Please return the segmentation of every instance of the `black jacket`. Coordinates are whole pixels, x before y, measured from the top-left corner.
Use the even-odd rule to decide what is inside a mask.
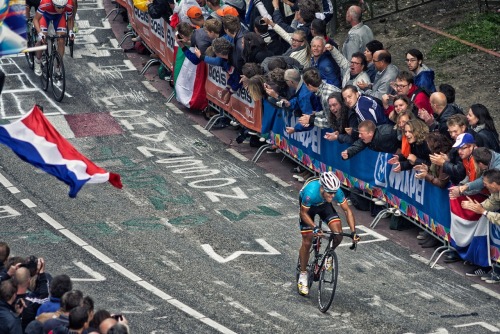
[[[152,3],[148,5],[148,12],[149,16],[153,19],[158,19],[163,18],[168,24],[170,21],[170,16],[173,15],[173,11],[170,6],[170,3],[174,3],[172,1],[166,0],[153,0],[153,2]]]
[[[0,301],[0,334],[22,334],[23,332],[21,324],[21,318],[18,317],[14,309],[11,305],[4,301]]]
[[[389,153],[394,153],[401,147],[401,143],[398,139],[397,135],[397,131],[395,130],[393,125],[385,124],[377,126],[373,137],[370,143],[366,144],[360,139],[354,142],[347,150],[348,155],[348,159],[352,158],[352,157],[360,152],[366,148],[372,149],[373,151]]]
[[[440,115],[434,115],[435,117],[435,122],[429,127],[430,131],[437,131],[451,139],[451,137],[449,133],[448,132],[447,119],[453,115],[457,114],[461,114],[458,109],[454,108],[449,103]]]
[[[429,155],[431,154],[426,141],[419,144],[415,143],[410,143],[410,150],[411,154],[415,155],[417,158],[414,165],[411,164],[404,155],[398,153],[401,169],[402,171],[406,170],[410,170],[416,165],[425,164],[429,166],[431,165],[430,159]]]
[[[467,131],[473,135],[475,140],[478,147],[485,147],[490,149],[498,153],[500,152],[500,147],[499,143],[498,136],[495,132],[488,129],[483,129],[476,133],[473,129],[469,129],[471,130]]]
[[[466,176],[466,172],[465,168],[456,148],[452,148],[450,152],[448,153],[449,161],[445,162],[443,166],[443,172],[450,176],[450,180],[453,185],[458,185]]]

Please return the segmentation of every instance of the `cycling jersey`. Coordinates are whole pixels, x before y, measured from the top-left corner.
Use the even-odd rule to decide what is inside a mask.
[[[329,224],[336,221],[341,221],[336,211],[331,203],[325,201],[321,194],[320,189],[321,185],[319,179],[316,178],[309,181],[304,185],[299,194],[299,201],[301,206],[308,208],[307,215],[314,221],[315,215],[319,215],[321,220],[326,223]],[[346,199],[343,192],[339,187],[333,199],[340,204],[344,203]],[[304,222],[299,217],[299,226],[302,233],[311,233],[313,228]]]
[[[41,0],[40,4],[37,10],[38,13],[42,14],[42,18],[40,20],[40,27],[42,32],[47,32],[47,29],[51,21],[53,22],[54,28],[57,32],[66,32],[66,19],[73,15],[73,1],[69,0],[62,13],[58,13],[55,8],[51,0]]]
[[[304,206],[309,208],[312,206],[318,206],[324,203],[325,201],[320,192],[320,187],[321,185],[319,179],[315,178],[307,182],[300,191],[299,195],[300,201],[301,206]],[[336,193],[333,199],[340,204],[344,203],[346,200],[345,196],[342,190],[339,188]]]

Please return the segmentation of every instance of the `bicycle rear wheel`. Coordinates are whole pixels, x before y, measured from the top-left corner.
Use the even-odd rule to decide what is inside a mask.
[[[62,58],[58,52],[56,51],[52,58],[51,67],[51,84],[53,93],[55,100],[59,102],[63,99],[65,91],[65,71],[63,62]]]
[[[324,313],[328,310],[332,303],[334,298],[337,283],[338,271],[338,261],[337,256],[335,252],[331,252],[327,255],[325,255],[321,264],[320,275],[318,290],[318,302],[320,311]],[[327,270],[325,267],[326,262],[328,257],[332,257],[332,266],[331,270]]]
[[[50,80],[50,60],[48,56],[47,52],[44,51],[42,54],[41,61],[41,67],[42,73],[40,77],[41,81],[41,88],[45,91],[47,91],[49,82]]]

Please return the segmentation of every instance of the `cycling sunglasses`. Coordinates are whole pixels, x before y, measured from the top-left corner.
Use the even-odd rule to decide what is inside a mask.
[[[325,189],[324,191],[329,194],[334,194],[334,196],[337,192],[337,190],[333,191],[328,191]]]
[[[54,5],[55,8],[58,9],[62,9],[66,7],[66,5],[61,5],[63,6],[58,5]]]

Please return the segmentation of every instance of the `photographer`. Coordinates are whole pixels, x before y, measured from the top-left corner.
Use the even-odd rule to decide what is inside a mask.
[[[45,261],[41,258],[38,259],[32,255],[25,264],[18,268],[14,276],[14,278],[17,284],[17,297],[16,302],[20,300],[24,301],[25,307],[21,315],[22,321],[22,327],[24,331],[26,327],[32,320],[35,320],[37,311],[41,305],[48,300],[49,293],[48,288],[48,281],[46,273],[44,272],[45,266]],[[29,291],[31,278],[36,276],[35,286],[33,291]],[[33,269],[34,264],[34,271],[30,271]]]

